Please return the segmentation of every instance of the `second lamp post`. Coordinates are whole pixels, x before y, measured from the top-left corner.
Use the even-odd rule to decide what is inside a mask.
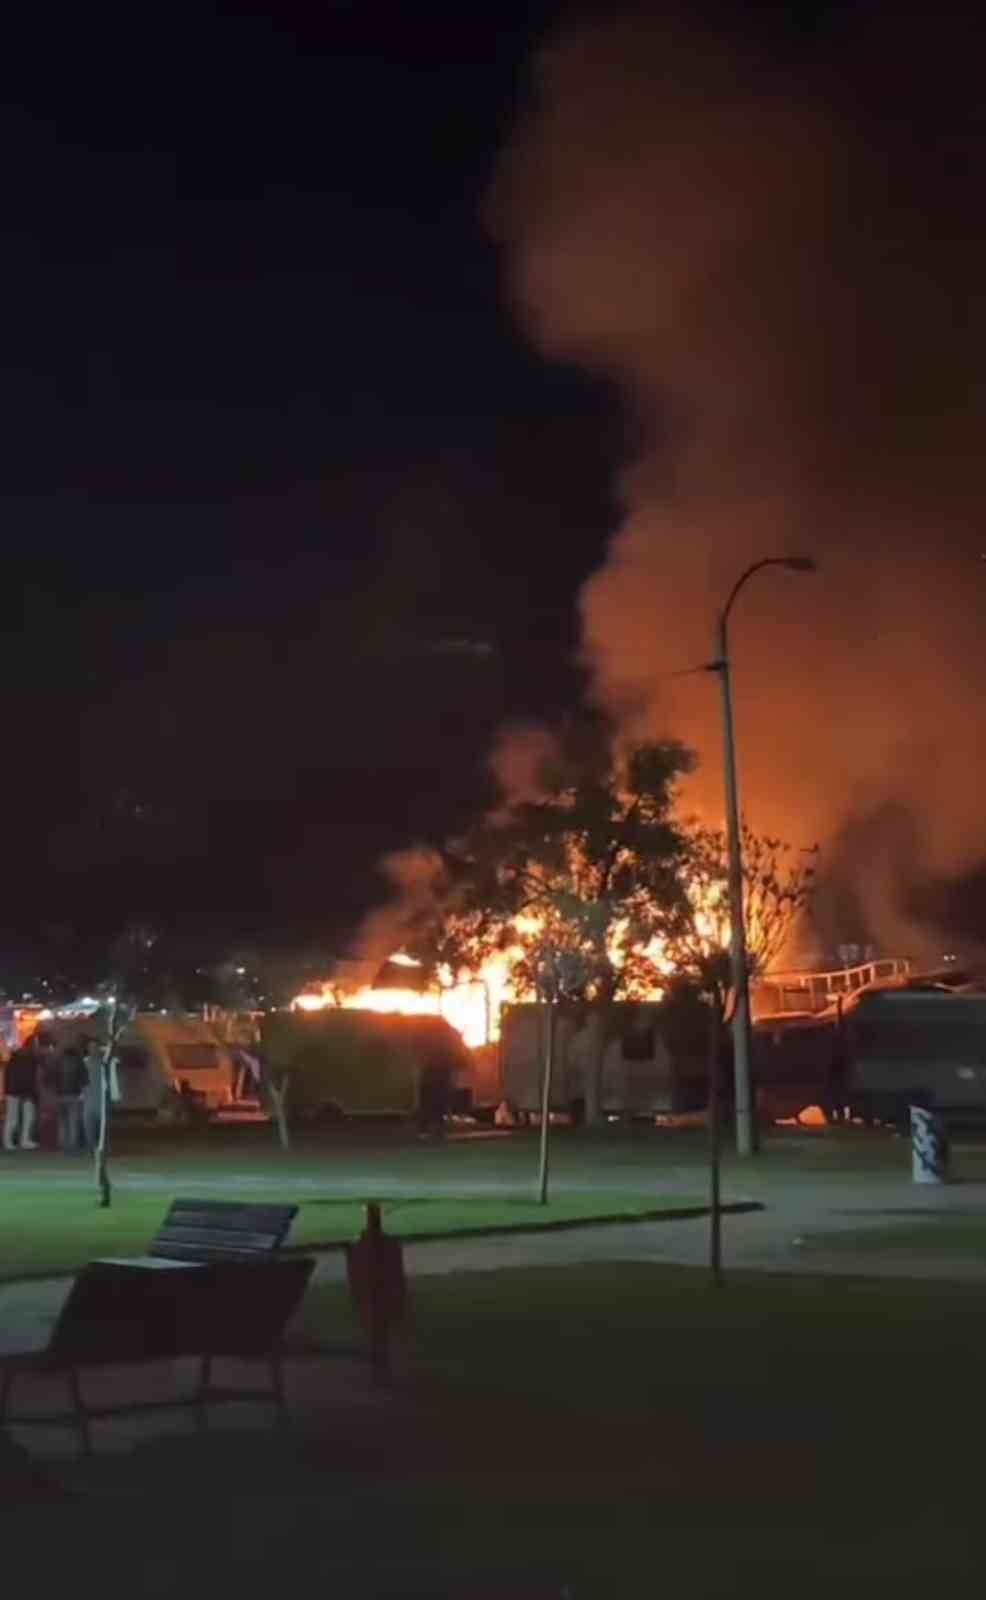
[[[749,989],[749,973],[744,915],[742,845],[736,769],[728,639],[728,618],[741,589],[755,573],[767,567],[778,566],[801,572],[815,571],[815,561],[808,556],[766,557],[747,567],[735,584],[716,622],[715,657],[709,668],[718,674],[720,682],[728,858],[728,880],[732,985],[734,1000],[732,1022],[737,1153],[742,1157],[753,1154],[755,1146],[750,1063],[751,1053]]]

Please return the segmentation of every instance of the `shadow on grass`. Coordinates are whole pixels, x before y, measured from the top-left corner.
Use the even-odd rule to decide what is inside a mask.
[[[489,1199],[471,1196],[455,1200],[444,1198],[439,1201],[420,1197],[381,1202],[386,1230],[406,1244],[502,1235],[531,1234],[650,1221],[671,1221],[698,1218],[709,1214],[708,1205],[690,1200],[670,1201],[662,1205],[628,1205],[625,1196],[613,1202],[612,1208],[593,1209],[584,1197],[572,1198],[543,1208],[523,1196]],[[288,1251],[343,1249],[360,1229],[348,1227],[343,1238],[340,1234],[290,1243]],[[763,1210],[763,1203],[755,1201],[726,1202],[721,1208],[722,1215],[736,1215]],[[316,1200],[303,1201],[301,1211],[340,1202]]]

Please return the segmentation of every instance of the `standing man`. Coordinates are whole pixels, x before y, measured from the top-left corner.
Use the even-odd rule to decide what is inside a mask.
[[[83,1062],[86,1078],[82,1101],[82,1118],[85,1149],[94,1154],[99,1144],[103,1112],[103,1049],[96,1038],[90,1037],[82,1039]]]
[[[56,1105],[59,1149],[64,1153],[73,1154],[84,1148],[83,1133],[83,1109],[88,1080],[88,1075],[79,1043],[69,1043],[55,1064],[52,1076]]]
[[[54,1052],[54,1040],[44,1030],[38,1030],[10,1057],[5,1074],[6,1104],[3,1137],[4,1149],[8,1151],[20,1150],[36,1150],[38,1145],[34,1138],[41,1074]]]

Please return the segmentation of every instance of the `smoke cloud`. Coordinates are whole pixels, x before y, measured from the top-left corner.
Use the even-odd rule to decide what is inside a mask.
[[[558,734],[538,722],[522,720],[505,723],[498,730],[488,762],[489,768],[498,786],[502,800],[494,816],[509,812],[512,807],[537,802],[543,798],[552,772],[561,759]]]
[[[389,853],[378,863],[377,872],[387,882],[389,893],[387,902],[368,913],[361,926],[351,955],[356,963],[378,966],[399,950],[409,934],[440,902],[443,886],[443,866],[439,854],[424,847]]]
[[[986,322],[985,123],[979,108],[986,55],[981,25],[938,17],[848,22],[825,46],[758,44],[674,16],[613,9],[569,23],[548,40],[533,63],[530,100],[501,156],[488,207],[519,313],[546,354],[577,361],[617,381],[625,393],[633,455],[621,482],[625,512],[604,564],[581,593],[585,654],[598,700],[627,736],[674,734],[697,747],[702,763],[688,799],[713,823],[722,816],[717,679],[674,674],[712,658],[714,617],[744,566],[765,555],[812,554],[820,565],[816,576],[771,570],[754,578],[737,605],[730,628],[741,789],[750,824],[806,846],[820,839],[830,876],[853,876],[870,937],[913,946],[923,932],[905,919],[915,883],[963,871],[986,854],[981,680],[986,596],[983,520]]]

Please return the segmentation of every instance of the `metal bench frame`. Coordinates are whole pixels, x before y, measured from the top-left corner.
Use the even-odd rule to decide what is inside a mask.
[[[303,1296],[315,1264],[314,1258],[277,1255],[298,1207],[190,1200],[174,1202],[145,1259],[92,1261],[78,1276],[43,1350],[0,1358],[0,1426],[75,1424],[79,1429],[84,1453],[92,1452],[92,1420],[149,1410],[195,1406],[199,1428],[207,1427],[209,1404],[239,1400],[273,1402],[283,1425],[289,1420],[284,1387],[284,1328]],[[86,1405],[80,1377],[85,1368],[132,1365],[190,1357],[200,1360],[199,1383],[191,1396],[96,1407]],[[66,1374],[73,1408],[67,1413],[12,1413],[9,1400],[17,1377],[24,1372]],[[263,1363],[270,1370],[270,1389],[219,1388],[212,1383],[212,1365],[218,1357]]]

